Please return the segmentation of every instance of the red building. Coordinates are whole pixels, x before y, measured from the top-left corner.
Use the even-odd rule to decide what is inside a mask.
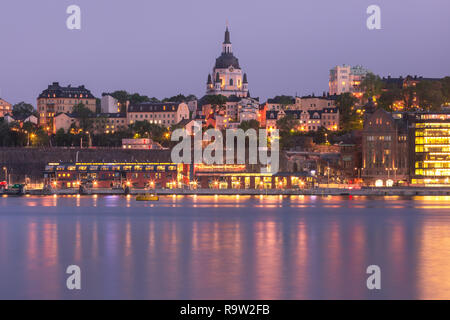
[[[46,167],[44,173],[45,184],[50,185],[54,188],[76,188],[82,185],[94,188],[122,188],[126,187],[145,188],[179,188],[189,184],[187,176],[188,170],[188,166],[182,164],[164,163],[49,163]]]

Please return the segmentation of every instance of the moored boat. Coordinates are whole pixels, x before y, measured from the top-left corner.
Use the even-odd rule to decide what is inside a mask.
[[[136,201],[158,201],[159,199],[160,198],[156,195],[147,194],[143,195],[140,195],[136,196]]]

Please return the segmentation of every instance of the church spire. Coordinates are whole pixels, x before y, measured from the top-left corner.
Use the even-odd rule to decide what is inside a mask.
[[[230,33],[227,25],[225,33],[225,37],[224,44],[231,44],[230,37]]]
[[[232,45],[230,39],[230,34],[229,30],[228,25],[227,25],[225,33],[225,38],[223,44],[223,51],[221,51],[225,54],[231,54],[232,52]]]

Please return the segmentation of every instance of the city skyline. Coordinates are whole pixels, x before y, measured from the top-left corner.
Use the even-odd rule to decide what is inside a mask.
[[[369,1],[348,1],[344,4],[331,4],[326,7],[310,3],[306,4],[285,1],[280,4],[260,2],[256,11],[253,3],[238,4],[229,0],[229,7],[204,2],[190,3],[177,2],[176,6],[179,10],[168,10],[168,4],[101,3],[96,5],[80,0],[77,4],[81,7],[82,19],[81,30],[68,30],[65,26],[67,2],[51,6],[49,1],[27,4],[27,11],[20,2],[0,5],[2,12],[9,12],[0,22],[0,32],[5,48],[15,48],[3,51],[1,62],[0,96],[13,104],[23,100],[35,105],[38,94],[50,83],[57,81],[65,85],[85,85],[98,97],[103,93],[122,89],[160,98],[180,93],[201,96],[205,93],[206,74],[210,71],[221,49],[226,21],[228,20],[235,52],[248,75],[251,95],[263,100],[278,94],[295,95],[320,94],[328,89],[328,72],[336,65],[348,64],[353,65],[359,64],[382,76],[416,75],[427,77],[444,77],[450,68],[450,62],[444,57],[450,45],[431,35],[433,31],[450,30],[450,24],[444,17],[450,4],[439,1],[428,3],[421,1],[411,1],[408,7],[379,0],[382,14],[382,30],[370,30],[366,28],[366,11]],[[390,59],[382,59],[387,47]],[[428,21],[418,25],[414,21]],[[54,45],[51,39],[60,39]]]

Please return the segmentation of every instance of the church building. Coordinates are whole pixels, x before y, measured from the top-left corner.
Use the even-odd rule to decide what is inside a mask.
[[[238,60],[233,54],[232,49],[232,45],[230,39],[230,33],[227,26],[225,33],[225,38],[222,47],[222,54],[217,59],[213,69],[213,73],[208,75],[206,95],[223,95],[227,97],[233,95],[239,97],[248,97],[248,88],[247,75],[243,73]]]

